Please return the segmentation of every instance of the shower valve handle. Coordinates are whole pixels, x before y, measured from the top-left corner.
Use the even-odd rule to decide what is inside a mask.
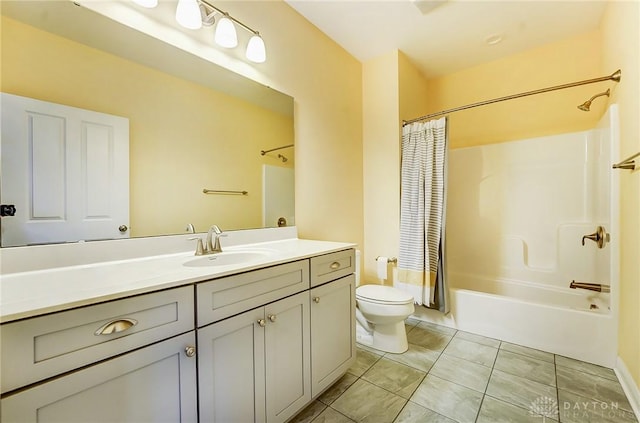
[[[582,245],[585,246],[585,239],[589,239],[597,243],[598,248],[604,248],[605,243],[609,241],[609,235],[602,226],[598,226],[596,230],[593,234],[587,235],[582,236]]]

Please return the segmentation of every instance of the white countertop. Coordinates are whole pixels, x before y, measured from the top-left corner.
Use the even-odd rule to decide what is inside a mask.
[[[355,244],[323,241],[295,239],[290,239],[229,247],[224,251],[263,251],[269,254],[241,264],[195,267],[184,266],[183,263],[196,259],[193,252],[158,255],[148,257],[13,273],[0,276],[0,322],[5,323],[16,320],[125,297],[189,284],[274,265],[355,247]]]

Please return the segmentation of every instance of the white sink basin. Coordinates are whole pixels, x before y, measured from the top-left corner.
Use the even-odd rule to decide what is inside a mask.
[[[202,267],[215,266],[234,265],[246,263],[258,260],[267,257],[270,253],[267,251],[225,251],[227,252],[217,253],[200,257],[183,263],[184,266],[191,267]]]

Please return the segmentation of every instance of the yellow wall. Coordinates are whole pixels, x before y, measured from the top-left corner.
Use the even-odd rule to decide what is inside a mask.
[[[259,156],[259,150],[294,142],[292,118],[256,106],[229,96],[128,61],[7,18],[2,18],[2,92],[128,117],[130,124],[130,225],[132,237],[184,232],[186,223],[193,223],[197,230],[204,231],[214,222],[223,228],[253,228],[262,226],[262,163],[282,165],[276,158]],[[203,195],[202,188],[226,190],[248,190],[249,196]]]
[[[601,40],[599,30],[559,41],[498,60],[437,78],[429,79],[428,113],[444,110],[477,102],[566,83],[595,78],[611,73],[617,69],[602,69],[601,62],[602,53]],[[546,93],[503,102],[450,114],[450,147],[455,148],[583,130],[593,128],[605,109],[606,101],[601,98],[595,101],[590,112],[579,111],[577,106],[595,94],[601,92],[614,85],[613,81]],[[402,116],[404,120],[416,116]]]
[[[210,49],[217,49],[213,42],[204,55],[216,63],[294,97],[295,101],[294,126],[295,137],[296,207],[296,224],[301,238],[348,241],[363,245],[362,142],[362,68],[360,63],[281,0],[277,1],[222,1],[217,5],[243,21],[258,28],[266,43],[268,59],[264,64],[254,65],[241,58],[241,49],[227,51],[222,48],[216,58],[211,58]],[[228,60],[217,59],[228,54]]]
[[[399,246],[399,227],[400,169],[401,145],[399,141],[401,134],[401,115],[420,115],[426,111],[427,86],[426,81],[401,51],[392,52],[363,63],[363,145],[364,179],[365,241],[363,252],[364,268],[363,274],[365,281],[377,283],[375,257],[380,256],[397,257]],[[392,285],[394,276],[394,266],[388,266],[389,278],[386,283]]]
[[[221,64],[294,97],[295,101],[296,221],[300,237],[314,239],[348,241],[363,245],[363,231],[362,70],[362,64],[340,47],[285,3],[281,1],[242,1],[220,2],[220,7],[257,28],[265,39],[268,57],[266,62],[247,71],[245,62],[237,65]]]
[[[601,27],[603,38],[603,62],[606,69],[622,68],[622,81],[612,91],[612,102],[619,104],[620,116],[620,158],[623,159],[640,151],[640,27],[640,2],[609,2]],[[620,239],[621,249],[619,335],[619,355],[637,383],[640,388],[640,169],[631,173],[623,170],[620,174]]]
[[[431,95],[431,88],[426,80],[419,71],[402,52],[400,52],[398,63],[399,91],[399,105],[400,117],[406,120],[412,117],[422,116],[429,112],[429,105],[428,100]]]
[[[398,248],[399,209],[387,206],[398,203],[400,184],[396,165],[399,161],[400,155],[398,140],[400,131],[399,120],[398,93],[399,89],[398,78],[398,52],[394,51],[363,64],[363,139],[364,211],[365,239],[362,253],[363,267],[363,281],[377,282],[375,274],[376,264],[374,259],[378,256],[396,256]]]
[[[441,77],[426,80],[402,53],[394,52],[363,64],[364,110],[364,150],[365,231],[364,276],[375,279],[375,257],[379,255],[397,256],[399,243],[400,151],[401,120],[407,120],[430,113],[479,101],[570,82],[598,77],[616,69],[602,71],[600,31],[594,31]],[[587,113],[577,109],[577,105],[615,83],[611,82],[553,92],[456,113],[450,115],[450,148],[456,148],[589,129],[594,127],[605,109],[606,101],[594,101],[591,112]]]

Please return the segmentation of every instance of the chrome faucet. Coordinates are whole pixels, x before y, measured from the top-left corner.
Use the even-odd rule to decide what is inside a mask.
[[[195,255],[198,256],[218,253],[222,253],[222,250],[219,238],[227,236],[227,235],[223,233],[217,225],[212,225],[208,231],[206,239],[206,242],[203,246],[203,240],[199,237],[192,237],[187,240],[196,240],[197,242]]]
[[[222,250],[219,239],[221,236],[225,236],[217,225],[212,225],[207,233],[205,254],[209,254],[218,253],[222,252]],[[213,237],[213,233],[215,233],[215,237]]]

